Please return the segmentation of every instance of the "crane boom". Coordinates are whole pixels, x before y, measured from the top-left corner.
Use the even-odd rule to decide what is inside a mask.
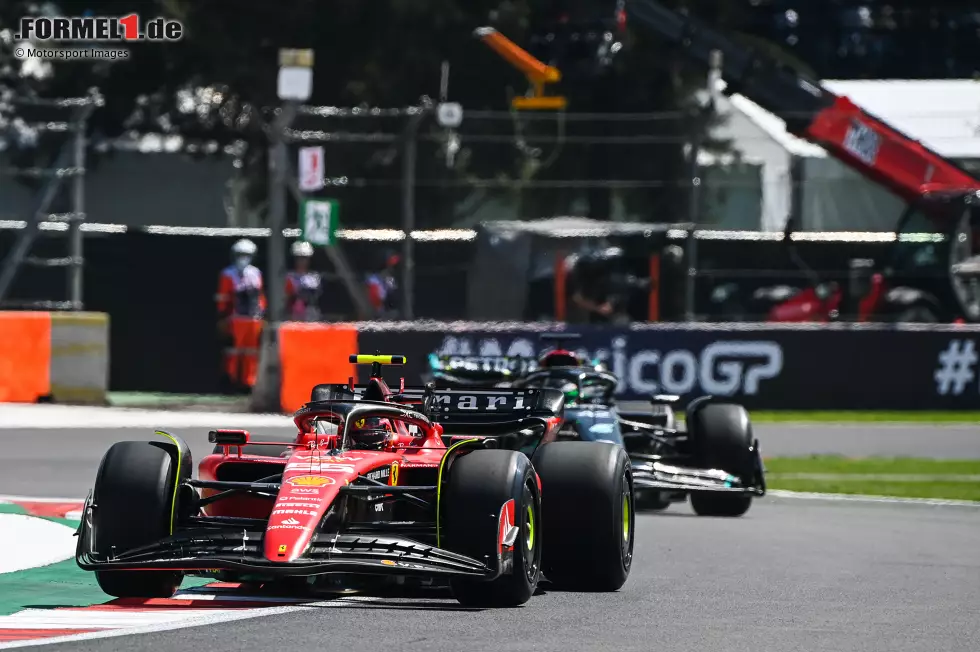
[[[730,39],[694,17],[676,12],[652,0],[628,0],[626,8],[629,22],[642,24],[673,44],[680,46],[689,57],[707,65],[714,50],[722,52],[722,75],[727,84],[725,94],[739,93],[785,121],[789,132],[824,148],[833,156],[873,181],[886,187],[907,202],[914,203],[933,192],[967,192],[980,188],[980,181],[955,163],[862,109],[846,97],[834,94],[814,80]]]

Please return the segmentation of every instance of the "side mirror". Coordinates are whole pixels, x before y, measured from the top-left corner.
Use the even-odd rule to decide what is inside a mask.
[[[239,429],[220,429],[218,430],[213,430],[208,433],[208,442],[221,445],[246,445],[249,441],[250,436],[248,431]]]

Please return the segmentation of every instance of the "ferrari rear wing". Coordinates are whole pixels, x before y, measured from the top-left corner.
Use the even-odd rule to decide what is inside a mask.
[[[390,398],[390,405],[412,406],[434,422],[486,423],[505,422],[517,422],[525,418],[536,417],[546,419],[564,416],[564,394],[557,389],[537,388],[469,388],[437,389],[432,384],[422,387],[404,387]],[[315,388],[312,403],[330,401],[352,401],[365,400],[365,392],[371,385],[323,384]]]

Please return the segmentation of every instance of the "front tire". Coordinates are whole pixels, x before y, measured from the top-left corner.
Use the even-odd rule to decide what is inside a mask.
[[[536,451],[533,461],[542,483],[544,540],[544,574],[557,587],[601,592],[618,590],[624,585],[629,575],[633,556],[635,500],[630,462],[625,449],[617,444],[601,442],[572,442],[547,442]]]
[[[723,470],[737,477],[744,483],[752,480],[755,470],[752,430],[748,413],[742,406],[735,404],[709,403],[693,412],[688,428],[696,463],[699,467]],[[690,493],[691,505],[696,514],[703,516],[738,517],[746,513],[751,505],[753,496],[733,493],[704,491]]]
[[[133,548],[153,543],[171,535],[174,515],[174,487],[178,481],[176,463],[165,445],[154,442],[128,441],[114,444],[106,453],[99,468],[93,494],[94,511],[93,518],[94,549],[101,557],[106,558],[114,552],[118,554]],[[97,582],[104,592],[115,597],[168,598],[173,596],[182,582],[182,573],[173,571],[95,571]]]
[[[509,572],[490,582],[470,579],[453,579],[450,583],[454,597],[465,606],[488,607],[514,607],[526,603],[536,590],[541,573],[541,501],[534,471],[529,460],[523,453],[503,450],[477,450],[453,459],[448,480],[440,501],[440,528],[447,549],[492,564],[500,553],[500,533],[502,516],[509,521],[511,517],[518,531],[513,542],[512,566]],[[511,506],[513,511],[505,516],[503,512]]]

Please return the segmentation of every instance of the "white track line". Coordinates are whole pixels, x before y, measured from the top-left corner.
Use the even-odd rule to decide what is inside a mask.
[[[85,497],[55,498],[43,498],[23,496],[5,495],[0,495],[0,503],[16,503],[20,502],[29,503],[43,503],[47,504],[76,503],[80,505],[84,504]]]
[[[376,602],[384,599],[370,596],[357,596],[309,604],[302,606],[263,607],[216,614],[212,612],[202,616],[176,622],[161,623],[147,626],[131,627],[48,638],[0,643],[0,649],[6,649],[99,639],[159,632],[256,618],[283,614],[326,607],[343,607],[352,602]],[[87,610],[86,614],[93,613]]]
[[[980,507],[980,501],[975,501],[944,499],[911,498],[853,494],[839,494],[808,492],[797,492],[781,490],[767,490],[766,494],[776,497],[809,500],[840,501],[875,503],[910,504],[929,506],[947,506]]]
[[[73,528],[47,519],[21,514],[10,514],[2,513],[0,517],[0,575],[51,565],[74,557],[76,545]]]

